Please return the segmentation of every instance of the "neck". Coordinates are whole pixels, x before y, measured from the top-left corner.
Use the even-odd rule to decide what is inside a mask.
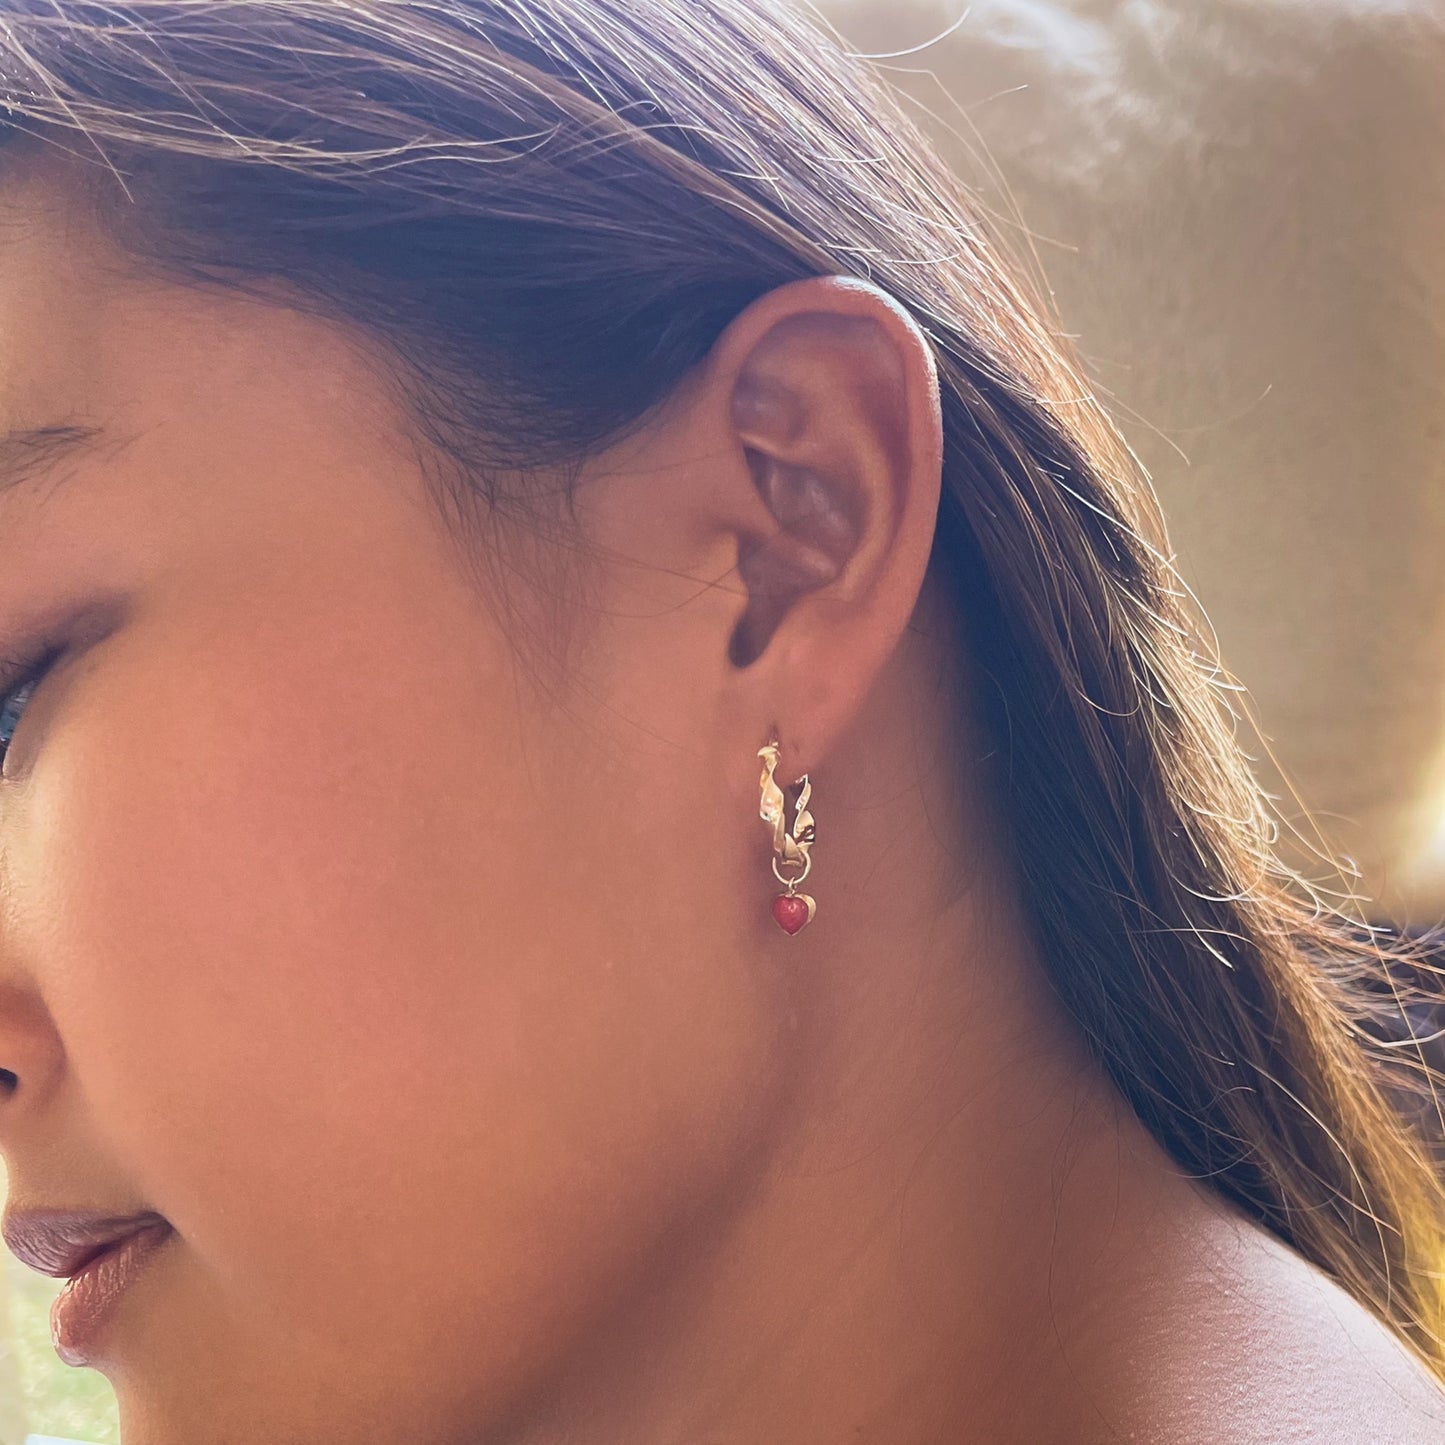
[[[1136,1261],[1141,1237],[1180,1230],[1181,1208],[1193,1217],[1209,1206],[1172,1172],[1155,1145],[1090,1064],[1047,1001],[967,986],[965,973],[1013,971],[1000,947],[979,941],[964,966],[938,919],[931,949],[917,939],[854,966],[821,1011],[788,1019],[799,1067],[777,1128],[726,1199],[679,1231],[659,1272],[596,1333],[597,1345],[567,1379],[547,1381],[534,1432],[516,1438],[607,1445],[626,1439],[673,1445],[834,1445],[841,1440],[907,1445],[976,1438],[999,1443],[1079,1438],[1080,1388],[1073,1366],[1092,1350],[1091,1321],[1118,1313],[1101,1305]]]
[[[829,931],[811,924],[792,954],[739,960],[739,968],[776,975],[780,956],[790,965],[779,1015],[781,1074],[760,1142],[702,1214],[679,1223],[654,1269],[573,1354],[565,1371],[539,1383],[525,1425],[505,1437],[511,1445],[609,1445],[628,1439],[663,1445],[835,1445],[838,1440],[909,1445],[981,1438],[1001,1444],[1084,1438],[1076,1424],[1092,1407],[1078,1362],[1092,1356],[1098,1322],[1127,1317],[1118,1292],[1137,1271],[1141,1240],[1168,1234],[1168,1246],[1147,1257],[1174,1258],[1197,1224],[1224,1208],[1183,1180],[1094,1063],[1048,985],[1005,878],[979,860],[969,867],[966,840],[938,837],[935,819],[970,816],[968,799],[935,797],[925,783],[946,770],[920,765],[913,790],[900,789],[897,767],[869,775],[869,759],[914,758],[917,739],[888,736],[891,719],[919,717],[890,689],[862,744],[830,771],[828,853],[816,886]],[[900,830],[900,815],[929,824]]]

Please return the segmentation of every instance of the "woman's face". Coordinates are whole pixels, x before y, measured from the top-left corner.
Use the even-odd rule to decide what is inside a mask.
[[[19,661],[44,642],[65,651],[19,713],[0,785],[0,1063],[19,1077],[0,1114],[12,1206],[159,1211],[176,1232],[126,1297],[94,1361],[116,1385],[127,1437],[151,1445],[461,1439],[521,1390],[654,1267],[662,1242],[741,1170],[777,1079],[776,983],[736,968],[767,920],[768,887],[755,875],[756,757],[720,767],[705,709],[694,579],[608,583],[565,696],[548,687],[546,604],[491,605],[438,524],[379,377],[339,330],[281,308],[136,278],[60,191],[15,185],[0,246],[0,431],[99,427],[88,442],[4,445],[17,482],[0,496],[0,655]],[[714,841],[704,819],[738,819]]]

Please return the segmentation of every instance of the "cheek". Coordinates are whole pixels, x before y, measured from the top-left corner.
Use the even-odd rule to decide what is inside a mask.
[[[362,651],[305,657],[300,639],[267,658],[200,665],[183,676],[110,669],[134,693],[86,702],[88,714],[134,717],[125,738],[74,735],[44,784],[50,857],[37,856],[32,897],[52,922],[37,970],[98,1132],[148,1203],[168,1216],[232,1309],[264,1328],[369,1351],[378,1309],[394,1318],[393,1347],[455,1352],[459,1368],[509,1368],[555,1345],[594,1302],[646,1262],[647,1241],[718,1187],[763,1124],[773,1042],[761,1021],[769,1010],[695,928],[696,889],[656,900],[657,846],[673,804],[614,771],[601,773],[534,718],[518,718],[505,660],[458,677],[422,657],[404,677]],[[382,1255],[414,1286],[398,1303],[396,1279],[355,1265]],[[180,655],[211,657],[198,641]]]

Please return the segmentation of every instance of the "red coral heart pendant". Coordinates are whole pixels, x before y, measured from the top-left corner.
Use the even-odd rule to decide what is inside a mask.
[[[805,894],[783,894],[775,897],[772,902],[772,913],[779,926],[790,935],[795,935],[813,918],[816,908],[815,899]]]

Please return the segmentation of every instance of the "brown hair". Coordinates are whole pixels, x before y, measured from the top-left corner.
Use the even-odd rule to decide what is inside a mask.
[[[122,193],[109,218],[133,253],[194,284],[287,284],[292,299],[385,341],[422,436],[449,460],[447,502],[497,501],[502,473],[571,467],[644,422],[744,306],[773,287],[808,274],[868,277],[909,308],[936,350],[945,426],[944,490],[933,558],[967,620],[1021,889],[1052,983],[1118,1088],[1176,1160],[1342,1282],[1442,1373],[1443,1188],[1389,1092],[1420,1085],[1404,1051],[1371,1043],[1368,981],[1382,978],[1383,952],[1276,859],[1276,824],[1239,748],[1217,664],[1170,568],[1152,496],[1069,353],[1004,265],[965,194],[870,67],[821,24],[776,0],[472,0],[7,0],[0,29],[0,94],[10,126],[105,167]]]

